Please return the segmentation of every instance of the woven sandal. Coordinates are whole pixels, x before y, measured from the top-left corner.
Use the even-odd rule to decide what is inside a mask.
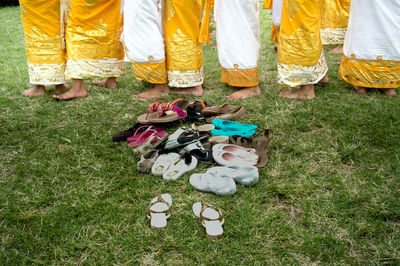
[[[152,199],[147,210],[147,216],[150,220],[150,223],[151,229],[162,229],[166,227],[167,225],[167,220],[170,216],[170,209],[172,205],[172,198],[170,194],[162,194]]]
[[[222,225],[224,224],[225,220],[221,210],[213,206],[203,202],[197,202],[193,204],[192,209],[196,217],[200,218],[201,223],[205,227],[206,231],[207,237],[214,238],[223,237],[223,230]]]

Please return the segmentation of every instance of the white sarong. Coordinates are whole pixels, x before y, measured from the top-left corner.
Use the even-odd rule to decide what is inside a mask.
[[[400,86],[400,0],[353,0],[351,4],[349,23],[344,45],[344,56],[341,64],[339,76],[347,82],[356,86],[379,88],[395,88]]]
[[[259,0],[215,0],[215,13],[217,45],[219,61],[221,65],[221,81],[236,87],[250,87],[258,85],[258,64],[260,45]]]

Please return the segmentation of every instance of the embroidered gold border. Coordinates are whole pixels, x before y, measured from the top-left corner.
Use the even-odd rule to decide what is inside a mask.
[[[251,69],[247,69],[243,70],[239,69],[230,69],[222,68],[221,66],[221,82],[226,83],[232,86],[237,87],[251,87],[256,86],[259,84],[258,75],[258,67]]]
[[[162,62],[154,63],[135,63],[137,62],[132,63],[132,68],[135,78],[139,80],[143,80],[154,84],[164,84],[168,82],[165,61],[163,60]]]
[[[400,87],[400,61],[382,60],[382,56],[378,56],[376,60],[369,60],[357,59],[353,54],[352,57],[343,56],[340,66],[339,73],[339,77],[345,81],[355,86],[367,87],[372,88],[396,88]]]

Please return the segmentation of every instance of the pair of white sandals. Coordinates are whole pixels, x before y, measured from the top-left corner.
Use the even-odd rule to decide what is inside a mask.
[[[205,227],[207,236],[211,238],[217,238],[223,236],[223,231],[224,217],[220,209],[203,202],[197,202],[193,204],[192,209],[196,217],[200,218],[201,223]],[[167,225],[167,220],[170,216],[170,209],[172,205],[172,198],[170,194],[161,194],[151,200],[150,204],[147,211],[150,221],[150,225],[152,229],[164,229]]]
[[[191,175],[189,182],[195,189],[204,192],[211,192],[218,195],[233,195],[236,191],[236,182],[241,184],[250,186],[258,182],[259,176],[258,168],[253,166],[246,166],[242,167],[238,166],[227,166],[223,167],[219,166],[208,169],[205,174],[195,174]]]
[[[164,180],[176,180],[182,175],[195,169],[198,163],[197,158],[187,153],[182,155],[175,153],[170,153],[166,154],[160,155],[154,163],[151,169],[153,175],[159,176],[163,176]]]

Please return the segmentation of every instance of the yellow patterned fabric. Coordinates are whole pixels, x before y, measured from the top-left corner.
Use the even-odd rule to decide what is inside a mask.
[[[200,33],[200,22],[203,4],[202,0],[165,0],[165,11],[164,15],[165,35],[166,62],[169,85],[175,87],[188,87],[202,85],[204,77],[203,68],[203,60],[202,45],[198,42]]]
[[[270,41],[273,42],[278,42],[279,38],[279,27],[277,27],[273,24],[272,23],[271,36]]]
[[[345,36],[348,23],[351,1],[352,0],[322,0],[321,11],[322,15],[321,24],[321,38],[324,45],[329,44],[343,44]]]
[[[235,69],[229,69],[221,68],[221,82],[230,84],[231,85],[237,87],[249,87],[258,86],[259,82],[258,77],[258,66],[257,68],[245,70]]]
[[[123,61],[123,47],[120,41],[120,37],[122,30],[121,0],[73,0],[70,6],[67,21],[66,33],[67,51],[67,58],[66,79],[80,79],[92,77],[116,77],[124,75],[125,71],[125,65]]]
[[[272,8],[273,0],[264,0],[263,10],[264,9],[271,9]]]
[[[168,83],[168,80],[166,70],[165,61],[161,61],[163,62],[136,63],[132,63],[132,69],[136,79],[141,80],[143,80],[153,84],[163,84]]]
[[[323,78],[327,71],[327,67],[324,55],[320,34],[320,25],[321,17],[319,0],[287,0],[283,2],[281,25],[279,33],[278,75],[278,82],[285,85],[292,86],[311,84],[316,84]]]
[[[64,17],[68,4],[66,1],[54,0],[44,0],[38,1],[24,0],[20,0],[21,15],[24,31],[28,69],[31,83],[38,85],[55,85],[65,83],[64,73],[65,69],[65,53],[64,30]]]
[[[340,65],[339,76],[341,78],[345,81],[355,86],[365,87],[372,88],[396,88],[400,87],[400,61],[382,60],[381,56],[375,60],[357,59],[354,55],[351,57],[343,56],[343,58]]]

